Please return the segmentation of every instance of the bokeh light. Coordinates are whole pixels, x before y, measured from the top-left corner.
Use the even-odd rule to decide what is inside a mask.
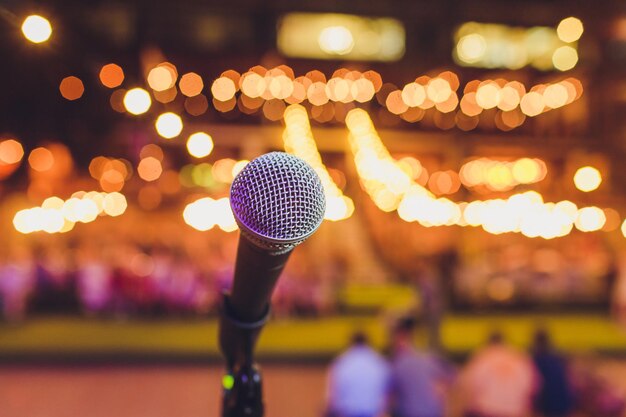
[[[72,76],[68,76],[63,79],[60,84],[59,89],[63,97],[68,100],[73,101],[83,96],[84,90],[84,86],[82,81],[78,77]]]
[[[162,165],[160,160],[152,156],[149,156],[140,160],[137,168],[137,172],[140,178],[148,182],[157,180],[161,175],[163,171]]]
[[[99,76],[101,83],[105,86],[109,88],[114,88],[120,86],[124,80],[124,73],[122,68],[118,64],[110,63],[103,66],[100,71]]]
[[[584,29],[583,24],[579,18],[573,17],[569,17],[562,20],[557,27],[557,34],[560,40],[567,43],[571,43],[579,40],[583,33]]]
[[[199,95],[202,91],[204,87],[204,84],[201,76],[194,72],[190,72],[183,75],[179,82],[179,87],[182,94],[188,97],[193,97]]]
[[[21,161],[24,155],[24,150],[21,144],[17,141],[13,139],[8,139],[0,141],[0,164],[15,164]]]
[[[354,38],[350,30],[344,26],[331,26],[323,29],[319,34],[318,41],[320,48],[327,53],[331,54],[342,55],[348,54],[354,48]]]
[[[552,57],[552,61],[555,68],[561,71],[566,71],[571,69],[575,67],[578,61],[578,54],[576,49],[570,46],[562,46],[555,51]]]
[[[145,113],[150,109],[152,102],[149,93],[145,90],[141,88],[134,88],[127,91],[125,95],[123,100],[124,106],[128,112],[134,115],[139,115]]]
[[[576,228],[584,232],[590,232],[600,230],[604,225],[606,221],[606,218],[603,210],[597,207],[585,207],[579,210],[577,220],[576,218],[575,224]]]
[[[214,81],[211,87],[211,93],[214,98],[220,101],[227,101],[233,98],[237,90],[235,82],[231,79],[227,77],[220,77]]]
[[[29,155],[28,160],[30,166],[33,170],[41,172],[49,171],[53,167],[54,163],[54,157],[52,153],[48,148],[43,147],[39,147],[32,150]]]
[[[34,43],[41,43],[47,41],[50,37],[52,33],[52,27],[50,23],[46,18],[39,15],[29,15],[23,22],[21,29],[25,37],[30,41]]]
[[[159,135],[164,138],[169,139],[173,138],[177,136],[181,133],[183,128],[183,124],[182,120],[180,116],[174,113],[170,112],[166,112],[158,116],[158,117],[155,123],[155,127]]]
[[[602,181],[602,176],[599,170],[593,167],[589,166],[585,166],[577,170],[573,178],[576,188],[584,192],[589,192],[597,189],[600,185]]]
[[[164,65],[160,65],[151,69],[148,74],[147,81],[150,88],[157,92],[161,92],[166,90],[174,86],[176,81],[176,75],[169,66]]]
[[[104,213],[108,215],[113,217],[118,216],[122,214],[126,211],[127,207],[127,201],[124,195],[118,192],[112,192],[105,196],[103,205],[104,209]]]
[[[214,145],[213,141],[211,136],[203,132],[197,132],[189,136],[186,146],[189,154],[197,158],[202,158],[208,156],[212,152]]]

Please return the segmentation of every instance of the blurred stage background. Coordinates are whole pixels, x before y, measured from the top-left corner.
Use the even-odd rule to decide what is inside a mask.
[[[273,296],[273,315],[258,344],[261,363],[267,366],[269,416],[314,416],[322,413],[326,364],[346,346],[353,331],[364,329],[378,349],[386,349],[391,322],[408,314],[421,319],[416,343],[438,349],[461,365],[498,328],[514,346],[527,350],[535,328],[544,327],[577,365],[623,397],[626,347],[626,221],[624,110],[626,102],[626,5],[616,0],[593,4],[581,1],[396,1],[349,3],[322,0],[301,2],[239,0],[228,2],[8,1],[0,3],[2,97],[0,104],[0,404],[5,404],[4,416],[67,415],[69,411],[94,415],[217,415],[221,369],[216,322],[219,293],[230,285],[238,234],[227,200],[230,182],[247,161],[272,150],[285,150],[305,159],[320,173],[329,204],[321,230],[294,252]],[[299,386],[281,400],[279,389],[299,377]],[[95,398],[105,403],[98,411],[89,410]],[[146,396],[160,401],[145,405]]]

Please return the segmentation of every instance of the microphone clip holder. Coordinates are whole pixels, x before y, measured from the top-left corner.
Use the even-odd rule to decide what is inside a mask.
[[[223,299],[220,321],[220,347],[227,360],[227,372],[223,379],[222,417],[264,417],[264,408],[262,392],[262,380],[260,371],[254,362],[254,345],[263,326],[269,318],[270,311],[269,303],[261,319],[254,322],[246,322],[239,320],[229,301],[229,295],[225,293]]]

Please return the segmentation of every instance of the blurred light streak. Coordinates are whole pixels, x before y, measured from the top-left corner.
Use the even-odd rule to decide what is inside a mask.
[[[354,210],[354,203],[350,198],[344,195],[340,188],[336,185],[322,161],[320,154],[317,148],[313,134],[311,130],[309,119],[306,109],[303,106],[296,104],[288,106],[284,113],[285,127],[283,134],[285,150],[306,161],[318,174],[322,182],[327,203],[325,215],[325,219],[335,221],[349,218],[352,214]]]
[[[76,222],[88,223],[92,222],[102,215],[118,216],[124,213],[127,207],[126,197],[119,193],[100,193],[96,191],[89,192],[76,192],[72,197],[65,201],[56,196],[47,198],[40,207],[36,207],[20,210],[13,216],[13,226],[19,232],[25,234],[42,231],[48,233],[63,233],[72,230]]]

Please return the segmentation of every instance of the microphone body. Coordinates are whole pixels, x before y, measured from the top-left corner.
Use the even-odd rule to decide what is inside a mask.
[[[296,157],[282,152],[271,152],[249,162],[235,178],[231,187],[230,200],[232,210],[241,232],[237,252],[232,290],[224,295],[219,326],[219,340],[220,348],[227,362],[229,386],[224,386],[222,417],[263,417],[263,408],[260,373],[254,364],[253,355],[257,338],[270,313],[270,299],[277,281],[295,247],[309,237],[321,225],[325,210],[325,199],[321,181],[314,170],[307,163]]]
[[[240,320],[251,322],[259,320],[268,305],[276,283],[286,264],[292,251],[273,255],[251,243],[248,239],[242,238],[238,244],[237,254],[232,291],[230,298],[231,305],[237,313]]]
[[[231,292],[224,295],[223,301],[219,335],[220,349],[226,358],[229,368],[233,368],[238,364],[251,364],[255,344],[261,329],[267,320],[270,309],[270,299],[277,281],[285,266],[292,251],[273,255],[253,244],[245,238],[240,238],[238,245],[233,284]]]

